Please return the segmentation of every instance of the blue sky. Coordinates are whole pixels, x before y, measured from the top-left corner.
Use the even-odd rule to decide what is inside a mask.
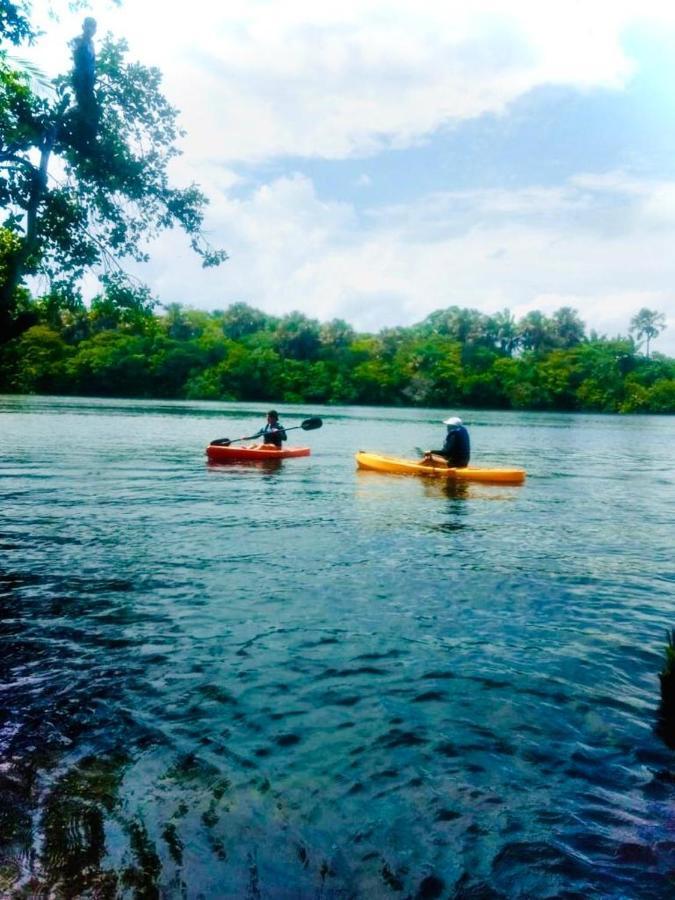
[[[657,0],[535,3],[528,0],[468,0],[464,4],[373,0],[327,0],[320,6],[299,0],[232,0],[221,9],[205,0],[193,0],[189,19],[156,0],[126,0],[119,11],[108,3],[92,4],[100,29],[128,38],[132,56],[162,69],[166,93],[179,108],[188,134],[173,175],[177,181],[197,180],[212,200],[206,223],[213,242],[229,251],[231,259],[217,271],[202,271],[177,233],[163,236],[152,248],[152,260],[142,273],[161,300],[218,309],[240,299],[278,315],[296,308],[321,320],[341,316],[364,330],[418,321],[434,309],[456,304],[493,312],[508,306],[516,315],[573,305],[589,326],[607,334],[626,333],[630,316],[644,305],[667,313],[669,327],[654,347],[675,354],[675,8]],[[67,39],[78,31],[80,15],[47,25],[37,57],[56,71],[68,64]]]
[[[385,150],[372,157],[339,160],[281,157],[262,164],[236,166],[244,181],[240,188],[243,193],[289,171],[301,172],[312,179],[321,198],[337,201],[347,199],[357,207],[408,201],[433,191],[559,184],[579,172],[630,171],[647,177],[671,179],[675,170],[675,30],[663,34],[655,31],[638,33],[625,39],[625,50],[635,64],[635,72],[623,87],[580,90],[566,86],[539,86],[514,100],[504,111],[444,124],[414,147]],[[363,178],[368,179],[368,191],[363,191]]]

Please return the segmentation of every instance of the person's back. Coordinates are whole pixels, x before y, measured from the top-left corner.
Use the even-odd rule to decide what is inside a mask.
[[[462,468],[468,465],[470,458],[470,441],[468,431],[459,417],[449,417],[442,423],[448,426],[443,449],[435,451],[425,451],[422,461],[427,464],[436,466],[441,465],[445,461],[449,467]]]
[[[465,467],[469,464],[470,458],[470,440],[468,431],[464,425],[460,423],[449,429],[447,433],[442,453],[452,467]]]

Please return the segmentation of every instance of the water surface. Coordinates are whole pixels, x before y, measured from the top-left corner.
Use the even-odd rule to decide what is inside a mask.
[[[459,485],[355,471],[353,453],[360,448],[411,456],[414,447],[439,444],[447,411],[301,407],[282,410],[286,426],[318,413],[325,419],[321,431],[291,434],[312,447],[312,456],[271,466],[207,466],[202,450],[210,438],[251,433],[265,419],[262,405],[0,397],[0,600],[2,716],[0,720],[0,895],[220,897],[670,897],[675,890],[675,758],[657,732],[658,680],[666,628],[674,626],[672,531],[674,418],[467,412],[476,464],[525,466],[529,478],[523,486]]]

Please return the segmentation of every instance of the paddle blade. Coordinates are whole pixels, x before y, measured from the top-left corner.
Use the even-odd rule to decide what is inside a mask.
[[[227,438],[222,438],[220,439],[215,439],[210,442],[210,446],[230,446],[231,440]]]
[[[321,428],[323,423],[321,418],[317,417],[312,417],[307,419],[302,422],[300,427],[305,431],[314,430]]]

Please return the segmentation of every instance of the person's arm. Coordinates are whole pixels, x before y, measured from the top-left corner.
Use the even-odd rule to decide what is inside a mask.
[[[448,467],[448,460],[437,451],[426,451],[424,455],[420,461],[422,465],[434,467],[439,467],[444,468]]]
[[[457,438],[455,431],[449,431],[446,436],[443,448],[442,453],[448,457],[452,455],[454,451]]]

